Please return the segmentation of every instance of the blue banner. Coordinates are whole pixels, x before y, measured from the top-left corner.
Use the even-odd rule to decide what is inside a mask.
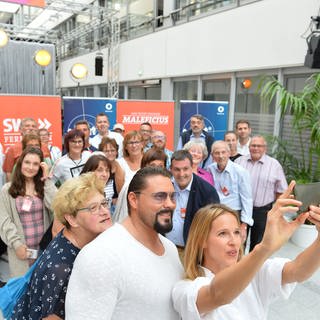
[[[67,97],[63,97],[64,112],[63,113],[64,117],[64,121],[63,132],[64,134],[70,130],[73,129],[77,121],[84,120],[84,119],[88,121],[90,125],[90,137],[94,136],[98,133],[95,127],[95,119],[97,114],[101,113],[105,113],[109,119],[110,125],[110,130],[112,130],[113,126],[116,122],[116,99],[92,98],[83,98]]]
[[[204,130],[211,134],[216,140],[224,140],[224,134],[227,130],[228,120],[228,115],[229,103],[225,101],[189,101],[181,100],[180,103],[181,107],[180,126],[180,133],[190,129],[190,117],[195,114],[201,114],[204,118],[205,127]]]

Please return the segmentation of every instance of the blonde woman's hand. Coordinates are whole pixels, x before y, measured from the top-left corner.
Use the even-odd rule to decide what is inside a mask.
[[[308,220],[316,225],[316,227],[319,233],[320,233],[320,206],[310,205],[309,212]]]
[[[267,222],[265,231],[263,239],[261,244],[266,248],[272,252],[277,251],[283,244],[287,242],[293,233],[308,217],[309,213],[304,213],[299,215],[296,219],[292,221],[288,221],[284,218],[284,214],[289,213],[295,214],[299,209],[302,204],[302,202],[294,199],[292,195],[293,190],[295,185],[295,181],[292,181],[289,185],[288,189],[280,196],[274,204],[272,209],[268,213]]]

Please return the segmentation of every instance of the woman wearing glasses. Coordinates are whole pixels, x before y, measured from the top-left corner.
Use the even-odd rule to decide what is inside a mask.
[[[5,184],[2,189],[0,195],[0,233],[1,237],[8,247],[8,254],[10,273],[12,277],[23,275],[34,261],[30,256],[32,250],[39,250],[39,244],[42,237],[51,222],[53,218],[50,212],[51,203],[56,191],[54,184],[48,178],[48,167],[43,161],[43,153],[39,148],[31,147],[27,147],[22,153],[17,162],[15,170],[12,177],[12,182]]]
[[[143,156],[143,152],[144,148],[141,134],[137,131],[131,131],[126,134],[123,143],[123,158],[117,159],[118,162],[125,173],[125,183],[129,183],[134,175],[140,168],[141,160]]]
[[[82,170],[86,162],[90,156],[91,152],[84,150],[85,146],[85,137],[83,132],[79,130],[74,129],[65,134],[64,141],[64,145],[66,152],[66,154],[56,161],[51,171],[52,179],[54,183],[60,185],[70,178],[78,176]]]
[[[175,308],[183,320],[204,319],[227,320],[236,319],[243,320],[266,319],[269,304],[278,297],[288,298],[297,283],[307,279],[320,267],[320,234],[313,244],[301,253],[293,260],[278,258],[268,259],[287,242],[293,233],[307,218],[317,226],[318,232],[320,232],[320,207],[310,206],[310,211],[299,215],[294,221],[289,222],[282,216],[286,213],[296,214],[302,203],[293,199],[290,195],[296,183],[292,182],[287,190],[276,202],[268,213],[267,224],[263,239],[247,256],[242,257],[242,241],[238,213],[223,205],[209,205],[199,210],[195,216],[190,229],[184,257],[185,279],[181,281],[174,287],[172,295]]]
[[[65,318],[65,298],[67,287],[75,258],[81,249],[98,235],[110,227],[112,223],[109,208],[110,202],[105,199],[103,192],[104,185],[103,181],[96,177],[94,173],[87,173],[77,177],[66,181],[57,192],[52,205],[57,218],[65,227],[53,240],[40,257],[37,265],[33,273],[26,292],[19,300],[16,305],[11,319],[33,319],[31,320],[50,319],[52,320]]]
[[[167,159],[167,155],[163,151],[159,149],[154,149],[152,148],[145,152],[141,160],[141,169],[145,167],[157,167],[166,168]],[[117,203],[113,217],[114,222],[122,222],[128,215],[127,197],[127,193],[129,185],[127,182],[123,187],[119,195]]]

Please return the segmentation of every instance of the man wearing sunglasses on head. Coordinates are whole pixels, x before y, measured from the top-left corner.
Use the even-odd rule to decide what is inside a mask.
[[[167,170],[156,167],[145,167],[135,174],[128,187],[127,198],[129,216],[120,224],[115,224],[109,231],[104,233],[82,251],[76,260],[67,291],[66,319],[70,320],[93,319],[142,320],[157,320],[162,319],[179,320],[178,315],[173,308],[171,300],[171,293],[173,286],[182,276],[182,269],[177,250],[173,243],[160,234],[168,233],[172,228],[172,217],[176,203],[176,195],[171,180],[171,175]]]

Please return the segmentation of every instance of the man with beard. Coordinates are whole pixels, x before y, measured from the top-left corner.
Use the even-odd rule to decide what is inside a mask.
[[[174,188],[177,193],[177,197],[176,206],[173,217],[173,230],[166,234],[166,237],[176,244],[180,255],[182,255],[187,239],[190,227],[195,213],[201,208],[210,203],[218,203],[220,202],[218,194],[214,187],[200,177],[193,173],[192,166],[193,162],[191,154],[185,150],[174,151],[171,160],[171,172],[173,176],[173,182]]]
[[[175,206],[175,199],[176,195],[170,179],[170,173],[164,169],[153,167],[145,167],[136,173],[129,185],[127,198],[129,215],[121,224],[117,224],[97,238],[89,245],[82,249],[75,262],[68,288],[66,303],[66,319],[86,319],[149,320],[169,319],[174,320],[179,318],[173,307],[171,300],[171,293],[173,285],[182,277],[182,268],[176,248],[172,243],[160,234],[168,232],[172,229],[172,217]]]
[[[214,139],[212,135],[208,133],[205,129],[205,125],[204,118],[201,114],[195,114],[190,117],[190,129],[182,133],[179,139],[178,144],[176,149],[179,150],[183,149],[183,147],[188,141],[196,139],[198,140],[202,140],[203,142],[206,146],[208,151],[211,150],[212,143],[214,142]],[[203,160],[202,164],[202,168],[206,168],[212,161],[210,156],[209,155]]]

